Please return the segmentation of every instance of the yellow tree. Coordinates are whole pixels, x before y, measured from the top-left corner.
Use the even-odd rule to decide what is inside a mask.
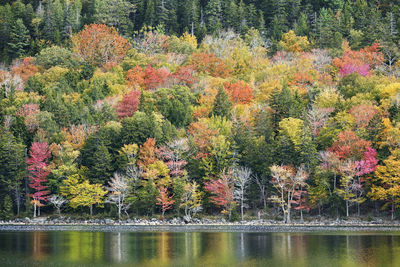
[[[77,208],[83,206],[90,207],[90,215],[94,214],[93,213],[93,205],[98,205],[102,206],[104,202],[104,197],[107,193],[103,185],[99,184],[90,184],[89,181],[78,174],[70,176],[64,180],[64,184],[60,188],[62,195],[66,196],[69,200],[69,205],[73,208]]]
[[[293,30],[290,30],[290,31],[284,34],[283,33],[282,39],[279,43],[280,47],[284,50],[288,52],[292,52],[296,53],[306,51],[309,49],[310,44],[306,36],[296,36],[296,35]]]
[[[391,206],[392,219],[394,219],[395,206],[399,206],[400,202],[400,159],[399,155],[400,151],[395,151],[388,159],[384,161],[384,165],[377,168],[375,172],[375,176],[373,179],[373,185],[371,186],[371,190],[368,195],[370,196],[372,200],[383,200],[387,202],[382,208],[383,209],[388,208],[386,207]]]
[[[199,191],[199,185],[194,181],[191,183],[186,183],[184,187],[184,192],[182,196],[182,202],[179,207],[183,207],[185,210],[185,216],[190,219],[192,215],[192,213],[195,214],[200,211],[201,211],[202,207],[202,202],[203,194],[204,193]]]

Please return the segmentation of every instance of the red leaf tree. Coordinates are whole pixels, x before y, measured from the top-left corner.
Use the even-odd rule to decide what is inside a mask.
[[[368,147],[366,151],[364,153],[364,158],[361,160],[356,162],[357,176],[360,176],[374,172],[376,170],[378,163],[376,150],[370,147]]]
[[[123,97],[121,101],[118,105],[117,112],[120,119],[124,117],[131,117],[135,111],[137,111],[140,101],[140,91],[136,90],[131,91],[125,95]]]
[[[224,171],[220,179],[213,179],[205,183],[205,187],[212,195],[209,200],[218,207],[224,208],[223,213],[228,211],[229,215],[229,220],[231,216],[231,212],[233,208],[235,203],[234,196],[234,185],[232,177],[232,171],[226,172]]]
[[[333,59],[332,64],[339,69],[340,76],[344,76],[355,72],[363,76],[368,76],[370,68],[374,68],[382,64],[384,60],[383,54],[379,51],[380,45],[379,43],[374,43],[373,45],[365,48],[358,51],[354,51],[349,48],[345,43],[344,48],[345,51],[342,57]]]
[[[346,130],[338,134],[337,140],[335,141],[330,149],[330,151],[335,153],[339,158],[344,160],[347,159],[358,160],[364,157],[364,153],[367,149],[367,148],[371,146],[371,142],[360,138],[356,134],[356,133],[350,130]]]
[[[162,217],[164,217],[165,211],[171,209],[173,204],[175,203],[175,200],[173,200],[173,195],[170,196],[168,193],[167,187],[163,186],[162,185],[159,189],[159,196],[155,199],[157,199],[157,205],[161,206],[162,213]]]
[[[46,190],[48,186],[42,184],[48,181],[46,178],[50,172],[47,168],[48,166],[48,160],[51,156],[47,142],[42,143],[34,142],[32,145],[30,152],[30,156],[27,160],[30,182],[29,186],[36,191],[30,195],[33,197],[34,211],[34,218],[36,215],[40,215],[40,206],[44,205],[40,202],[46,202],[50,191]],[[39,209],[36,208],[39,207]]]

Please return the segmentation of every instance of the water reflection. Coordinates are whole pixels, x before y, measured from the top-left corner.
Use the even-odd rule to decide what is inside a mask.
[[[164,266],[321,266],[400,266],[400,233],[361,233],[345,234],[301,233],[231,233],[225,232],[215,233],[207,232],[199,233],[187,232],[181,233],[157,232],[45,232],[0,232],[0,262],[6,265],[31,265],[29,264],[68,266],[74,265],[85,266]]]

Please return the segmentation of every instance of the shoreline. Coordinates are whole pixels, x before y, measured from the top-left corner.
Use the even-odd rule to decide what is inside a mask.
[[[0,221],[0,232],[9,231],[90,231],[113,232],[161,232],[165,231],[172,232],[318,232],[322,231],[327,232],[380,232],[399,231],[400,235],[400,222],[396,221],[373,221],[369,222],[359,221],[323,221],[319,222],[315,221],[302,223],[298,222],[294,222],[290,224],[284,224],[283,222],[275,221],[262,220],[238,222],[227,222],[224,220],[210,220],[188,223],[175,219],[167,221],[154,220],[131,220],[119,222],[107,219],[103,220],[68,220],[68,222],[64,222],[52,220],[42,220],[45,218],[37,218],[37,219],[26,221],[22,220],[8,221],[9,222]]]

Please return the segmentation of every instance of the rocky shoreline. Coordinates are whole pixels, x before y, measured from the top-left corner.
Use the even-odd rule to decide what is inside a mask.
[[[294,222],[290,224],[285,224],[281,221],[267,220],[255,220],[239,222],[229,222],[224,219],[213,220],[205,218],[201,219],[194,219],[190,222],[185,222],[183,219],[175,218],[168,220],[160,220],[156,218],[148,219],[130,219],[119,222],[111,219],[97,219],[83,220],[66,218],[52,219],[43,217],[32,219],[28,218],[5,221],[0,221],[0,231],[48,231],[66,230],[89,231],[254,231],[277,232],[316,231],[400,231],[400,222],[379,220],[371,221],[347,220],[333,220],[298,222]]]

